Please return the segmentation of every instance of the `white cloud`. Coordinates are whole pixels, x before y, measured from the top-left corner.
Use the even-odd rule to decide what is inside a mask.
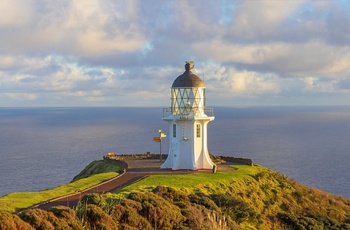
[[[294,10],[301,5],[304,1],[300,0],[286,1],[279,1],[261,0],[259,1],[240,1],[239,4],[236,4],[235,17],[234,23],[232,25],[231,29],[234,35],[239,37],[252,38],[259,36],[267,36],[273,33],[277,33],[276,29],[284,22]]]
[[[180,31],[185,32],[186,36],[191,37],[197,39],[202,39],[210,35],[214,34],[220,30],[220,6],[217,2],[209,1],[204,4],[200,1],[175,1],[174,6],[177,22],[179,23],[178,27]],[[209,27],[208,24],[213,25]]]
[[[318,93],[333,93],[338,91],[336,87],[337,83],[337,81],[331,80],[325,81],[327,80],[322,80],[317,77],[308,77],[304,79],[305,81],[305,86],[304,90],[307,92]]]
[[[275,44],[274,43],[270,44],[241,44],[227,43],[221,40],[215,40],[213,41],[196,43],[194,46],[195,51],[200,54],[203,58],[207,58],[211,57],[216,60],[223,62],[233,62],[245,64],[263,64],[270,61],[287,55],[287,47],[283,44],[279,43]]]
[[[9,19],[5,18],[1,22],[10,28],[5,29],[0,27],[0,33],[3,29],[0,41],[7,46],[1,46],[0,51],[8,53],[30,53],[34,51],[43,52],[53,52],[75,56],[96,57],[116,53],[133,52],[142,49],[145,42],[145,39],[134,12],[132,10],[124,11],[119,8],[113,8],[113,1],[107,1],[88,0],[84,1],[66,1],[58,2],[45,1],[40,4],[34,4],[35,0],[26,5],[18,6],[19,1],[7,1],[0,6],[4,11],[9,10],[10,15]],[[17,23],[15,19],[11,25],[12,18],[22,18],[22,11],[33,16],[25,18],[25,23]],[[138,7],[131,3],[125,3],[129,8]],[[14,8],[22,10],[11,10]],[[127,21],[124,17],[129,17]]]
[[[14,66],[15,66],[15,65],[17,61],[15,57],[13,56],[0,56],[0,68],[3,69],[8,69]]]
[[[18,102],[23,98],[31,98],[31,102],[39,104],[44,101],[48,104],[55,102],[63,104],[133,104],[152,105],[167,104],[169,99],[169,89],[174,79],[183,72],[184,61],[191,59],[196,61],[195,73],[205,80],[208,91],[227,100],[254,98],[264,100],[271,97],[282,102],[286,97],[295,98],[300,97],[306,98],[310,95],[327,95],[341,93],[349,93],[350,49],[349,42],[349,4],[345,1],[312,1],[304,0],[282,1],[261,0],[257,1],[168,1],[154,0],[150,1],[78,0],[51,1],[47,0],[3,0],[0,4],[0,22],[0,67],[0,97]],[[0,104],[5,103],[3,98]]]
[[[249,96],[253,95],[270,94],[276,94],[280,92],[280,80],[277,75],[271,74],[260,74],[256,72],[250,71],[241,71],[236,69],[232,67],[226,67],[221,65],[217,63],[206,63],[198,73],[199,76],[205,77],[204,79],[205,83],[209,90],[215,92],[216,94],[237,95],[245,95]]]
[[[35,94],[25,93],[0,93],[0,98],[3,100],[23,101],[27,102],[28,101],[32,101],[37,99],[39,97]]]
[[[350,51],[349,47],[332,46],[318,41],[311,41],[307,43],[280,43],[282,42],[255,44],[232,44],[221,41],[211,41],[198,43],[194,45],[194,50],[204,58],[212,58],[220,62],[226,62],[235,63],[239,65],[243,65],[251,70],[268,72],[283,73],[287,76],[291,76],[295,73],[295,77],[308,77],[311,73],[321,75],[321,77],[327,77],[332,74],[343,73],[349,70],[350,66],[350,58],[348,54]]]
[[[20,0],[1,0],[0,3],[0,28],[9,27],[15,28],[18,27],[25,26],[32,20],[34,16],[32,13],[33,13],[33,9],[34,1],[28,0],[24,1]]]
[[[337,75],[335,74],[346,75],[350,70],[350,55],[348,54],[349,50],[348,48],[345,48],[343,51],[344,54],[336,56],[335,54],[334,57],[332,61],[331,61],[321,69],[320,73],[324,74],[325,75],[329,75],[333,77]]]

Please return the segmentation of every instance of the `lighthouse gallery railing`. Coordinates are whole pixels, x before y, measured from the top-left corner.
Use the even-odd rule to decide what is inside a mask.
[[[171,115],[176,116],[178,115],[179,116],[182,118],[186,118],[191,114],[197,116],[204,113],[205,115],[210,116],[214,116],[214,109],[212,108],[193,107],[190,107],[190,108],[186,106],[186,107],[167,108],[163,108],[163,117],[167,117]]]

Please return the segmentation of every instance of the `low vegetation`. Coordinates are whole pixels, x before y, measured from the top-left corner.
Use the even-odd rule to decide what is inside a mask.
[[[87,189],[102,182],[117,176],[119,174],[115,171],[119,171],[121,169],[120,167],[103,161],[94,161],[82,171],[87,173],[79,173],[80,177],[76,177],[74,181],[68,184],[63,185],[52,189],[45,190],[37,192],[17,192],[6,195],[0,198],[0,210],[3,210],[13,212],[32,206],[36,204],[50,200],[54,198],[60,197],[80,191]],[[84,178],[88,173],[91,177]]]
[[[103,160],[97,160],[92,162],[87,166],[77,175],[73,178],[72,182],[85,178],[90,177],[91,175],[109,172],[119,172],[123,170],[123,169],[121,166],[114,164],[109,163]]]
[[[134,193],[146,193],[154,190],[159,185],[169,187],[175,191],[186,194],[189,198],[194,195],[198,196],[202,199],[209,200],[217,205],[219,209],[214,208],[211,206],[210,210],[220,210],[218,213],[225,218],[228,223],[234,222],[236,224],[245,229],[350,229],[350,200],[345,198],[335,196],[313,188],[311,189],[299,184],[276,172],[260,166],[235,166],[235,171],[210,174],[172,175],[155,175],[116,192],[121,198],[128,197],[127,194]]]
[[[94,194],[86,195],[74,210],[66,207],[54,207],[47,211],[35,209],[24,211],[18,217],[8,212],[0,212],[0,229],[10,226],[6,229],[164,229],[350,229],[350,200],[332,195],[315,189],[310,189],[274,171],[258,166],[237,166],[236,170],[214,174],[206,173],[199,173],[183,175],[155,175],[147,178],[119,191],[102,195]],[[1,220],[7,219],[6,226]]]
[[[235,165],[232,171],[220,172],[214,174],[210,172],[204,172],[189,174],[173,174],[153,175],[146,178],[139,182],[126,187],[115,192],[122,195],[135,191],[143,192],[150,191],[159,185],[163,186],[170,187],[177,189],[185,190],[189,193],[198,193],[209,194],[214,193],[221,190],[223,186],[225,187],[227,183],[232,183],[236,181],[242,181],[246,179],[250,178],[260,171],[266,169],[260,166]]]

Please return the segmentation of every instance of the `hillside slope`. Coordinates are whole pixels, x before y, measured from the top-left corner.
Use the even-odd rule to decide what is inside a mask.
[[[93,194],[85,196],[80,204],[74,210],[64,207],[51,208],[48,212],[34,209],[21,213],[19,217],[5,212],[0,212],[0,220],[7,218],[7,222],[0,221],[0,230],[6,224],[16,229],[29,223],[34,229],[67,229],[67,226],[73,229],[79,229],[84,227],[88,229],[350,229],[350,200],[332,195],[315,189],[311,189],[299,184],[276,172],[260,166],[235,166],[236,170],[214,174],[208,173],[201,173],[185,175],[154,175],[114,194],[97,195]],[[186,177],[188,181],[178,181],[179,177]]]
[[[105,161],[101,160],[102,161],[93,161],[86,167],[74,178],[72,182],[54,188],[41,191],[29,192],[16,192],[8,194],[4,196],[0,197],[0,210],[7,211],[18,211],[49,200],[67,195],[76,193],[78,191],[83,191],[94,186],[112,178],[116,177],[118,175],[117,171],[122,171],[122,167],[115,164],[109,163]]]
[[[109,172],[117,172],[122,170],[123,169],[121,166],[107,162],[103,160],[96,160],[92,162],[82,170],[79,174],[75,176],[71,182],[84,178],[86,178],[92,175],[97,174]]]

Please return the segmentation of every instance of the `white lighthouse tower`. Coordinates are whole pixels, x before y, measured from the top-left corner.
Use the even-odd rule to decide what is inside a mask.
[[[212,169],[214,165],[210,158],[207,145],[207,124],[215,118],[213,115],[213,109],[207,109],[205,103],[205,87],[203,81],[197,76],[190,71],[194,66],[193,61],[188,61],[185,66],[186,71],[174,80],[171,90],[171,108],[163,108],[163,120],[169,123],[169,151],[167,159],[161,167],[163,169],[181,170],[184,169],[195,170],[208,169]]]

